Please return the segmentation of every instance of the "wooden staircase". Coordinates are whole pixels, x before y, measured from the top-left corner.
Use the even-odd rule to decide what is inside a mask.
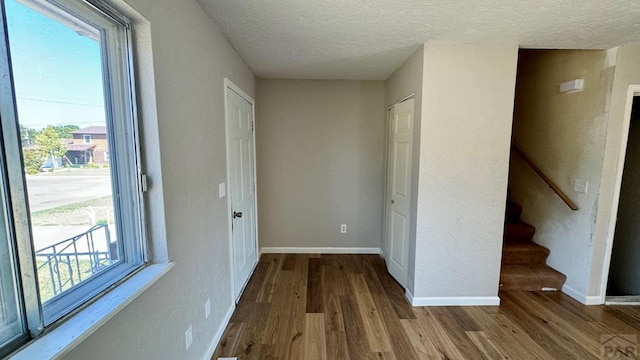
[[[500,277],[500,290],[543,291],[560,291],[567,277],[545,264],[550,252],[548,249],[532,242],[536,227],[519,221],[523,209],[517,204],[508,201],[506,212],[502,260],[502,267]]]

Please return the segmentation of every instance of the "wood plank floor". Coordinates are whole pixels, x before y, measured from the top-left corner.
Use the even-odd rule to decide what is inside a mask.
[[[500,294],[502,301],[501,307],[411,307],[405,299],[401,287],[387,274],[383,259],[376,255],[322,255],[264,254],[261,259],[212,358],[233,357],[240,359],[290,359],[294,360],[325,359],[331,360],[348,359],[570,359],[637,359],[636,338],[640,332],[640,306],[584,306],[562,293],[506,292]]]

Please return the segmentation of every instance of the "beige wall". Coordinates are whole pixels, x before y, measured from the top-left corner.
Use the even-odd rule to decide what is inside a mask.
[[[515,155],[512,160],[510,183],[513,200],[523,206],[522,220],[535,226],[537,230],[534,241],[551,249],[548,265],[567,275],[564,291],[584,302],[589,294],[588,288],[594,243],[593,235],[597,210],[607,123],[609,116],[609,99],[613,78],[613,68],[608,66],[608,57],[605,51],[532,51],[521,51],[518,73],[514,122],[514,141],[579,207],[579,211],[572,211]],[[585,80],[584,91],[573,93],[559,93],[559,86],[562,82],[580,78]],[[573,186],[576,179],[589,181],[587,194],[574,192]]]
[[[408,272],[407,288],[412,292],[414,288],[416,224],[417,206],[417,197],[419,180],[420,138],[420,134],[422,111],[422,101],[424,46],[420,46],[417,51],[405,61],[402,66],[395,71],[385,82],[385,104],[388,107],[413,94],[415,96],[414,105],[414,132],[412,162],[412,197],[410,210],[411,214],[410,222]]]
[[[259,218],[259,241],[261,247],[338,247],[381,248],[382,211],[385,173],[384,168],[385,134],[384,81],[266,80],[260,80],[258,86],[256,135]],[[340,234],[340,224],[348,224],[347,234]]]
[[[471,303],[496,302],[498,289],[508,170],[508,165],[517,57],[517,45],[474,45],[426,44],[424,50],[424,70],[419,178],[414,296],[422,303],[459,303],[467,300]]]
[[[159,154],[143,154],[161,161],[162,165],[150,169],[151,193],[157,191],[162,183],[166,224],[152,223],[150,230],[155,242],[166,235],[169,259],[176,263],[172,270],[68,354],[66,359],[203,359],[232,302],[230,255],[227,221],[228,217],[226,198],[217,198],[217,185],[226,181],[226,161],[223,78],[227,76],[249,94],[254,95],[255,80],[251,71],[234,51],[199,5],[194,0],[127,0],[129,4],[150,21],[150,35],[153,42],[153,64],[146,64],[144,73],[149,74],[151,66],[156,71],[149,77],[141,77],[141,90],[155,85],[158,106],[143,106],[141,119],[145,134],[157,131],[157,136],[146,137],[143,142],[159,146]],[[193,343],[189,350],[185,350],[184,332],[191,323],[193,327]],[[137,53],[141,55],[151,55],[150,39],[143,39],[143,46]],[[211,299],[211,316],[205,321],[204,305],[207,298]],[[158,212],[164,205],[152,198],[149,211]],[[149,121],[156,112],[158,121],[157,130]]]

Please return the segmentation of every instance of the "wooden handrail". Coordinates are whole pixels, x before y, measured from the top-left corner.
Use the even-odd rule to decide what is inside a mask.
[[[549,177],[545,175],[539,167],[529,159],[527,155],[522,152],[516,145],[512,143],[512,150],[529,165],[534,172],[560,197],[567,206],[573,210],[578,210],[578,206],[552,181]]]

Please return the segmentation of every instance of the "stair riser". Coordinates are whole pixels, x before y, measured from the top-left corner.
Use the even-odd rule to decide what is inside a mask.
[[[526,286],[520,285],[521,286],[510,285],[506,285],[500,284],[500,290],[505,291],[562,291],[562,285],[558,284],[552,286],[548,286],[540,284],[526,284]]]
[[[530,241],[533,237],[535,233],[535,228],[531,227],[515,227],[505,226],[504,239],[506,241]]]
[[[561,291],[563,286],[564,282],[560,281],[537,282],[533,283],[531,282],[526,283],[510,284],[507,282],[500,284],[500,290],[505,291]]]
[[[502,267],[500,278],[500,290],[513,290],[536,291],[541,291],[549,289],[561,290],[567,277],[563,274],[545,265],[507,265]]]
[[[503,251],[502,264],[545,264],[548,257],[548,253],[542,249],[539,251]]]
[[[519,221],[522,212],[522,208],[518,205],[514,204],[509,204],[507,205],[506,214],[506,222],[509,223],[514,223]]]
[[[541,291],[547,289],[552,289],[561,290],[566,279],[562,276],[545,278],[537,278],[533,276],[525,278],[521,277],[512,277],[502,275],[500,282],[500,290],[511,290],[534,291]]]

